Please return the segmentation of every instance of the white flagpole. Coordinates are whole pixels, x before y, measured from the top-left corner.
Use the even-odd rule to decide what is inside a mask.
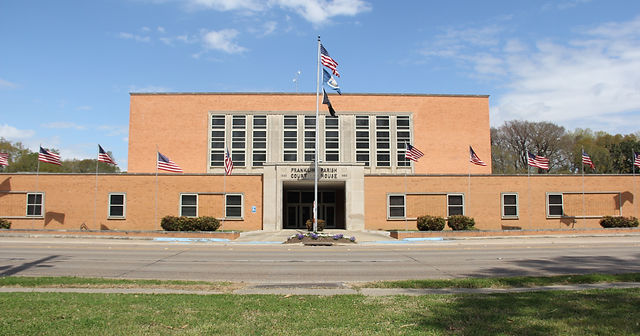
[[[154,221],[154,226],[157,225],[158,221],[158,194],[159,190],[158,173],[158,156],[159,150],[157,144],[156,146],[156,157],[155,155],[156,166],[155,183],[156,181],[155,196],[155,200]]]
[[[632,174],[633,186],[633,194],[634,200],[636,197],[636,189],[635,166],[635,162],[636,154],[634,150],[632,150],[632,168],[633,176]],[[636,219],[638,216],[638,205],[636,201],[636,206],[635,215]]]
[[[580,162],[581,160],[582,176],[582,195],[583,215],[583,225],[587,224],[586,223],[586,216],[585,197],[585,190],[584,171],[584,164],[583,159],[584,151],[584,147],[582,147],[581,157]]]
[[[470,187],[471,185],[470,180],[471,170],[471,166],[472,165],[468,164],[468,194],[464,201],[465,205],[466,206],[462,209],[467,208],[469,211],[470,209]],[[468,211],[466,211],[462,214],[468,216]]]
[[[228,146],[225,150],[225,158],[223,164],[223,196],[222,202],[223,209],[221,217],[222,219],[220,227],[220,230],[222,230],[226,216],[226,183],[227,167],[226,169],[227,162],[227,158]]]
[[[95,184],[94,203],[94,226],[93,224],[94,229],[97,229],[97,202],[98,182],[98,176],[99,154],[99,150],[98,153],[98,158],[96,162],[96,167]]]
[[[36,179],[36,183],[35,192],[38,193],[39,172],[40,162],[39,157],[40,155],[41,143],[39,146],[37,160],[37,168]],[[33,227],[35,221],[33,218],[32,221],[32,225]]]
[[[314,162],[314,191],[313,228],[313,232],[317,232],[317,227],[318,189],[318,169],[319,147],[319,103],[320,81],[320,49],[321,43],[320,36],[318,36],[317,57],[317,77],[316,100],[316,107],[315,130],[315,139]]]
[[[532,222],[531,203],[531,192],[530,173],[530,166],[528,162],[529,162],[528,152],[525,154],[526,156],[528,179],[528,207],[527,211],[529,216],[530,228],[532,228]]]

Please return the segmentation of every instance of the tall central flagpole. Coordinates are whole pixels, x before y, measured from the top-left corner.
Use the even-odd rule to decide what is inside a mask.
[[[633,191],[634,199],[636,196],[636,191],[635,164],[636,155],[634,150],[632,150],[632,168],[633,176],[632,174],[633,187]],[[635,217],[638,217],[638,205],[636,205],[635,213]]]
[[[98,182],[98,169],[99,160],[97,160],[96,163],[96,171],[95,184],[94,203],[94,226],[93,224],[94,229],[97,229],[98,228],[97,223],[97,202]],[[99,156],[99,150],[98,152],[98,158]]]
[[[319,111],[320,69],[320,51],[321,43],[320,36],[318,36],[317,69],[317,77],[316,100],[316,106],[315,129],[315,135],[314,168],[314,193],[313,226],[313,232],[317,232],[318,196],[318,171],[319,145],[318,141],[319,135]]]
[[[532,222],[531,203],[531,192],[530,173],[530,166],[528,162],[528,153],[525,153],[525,154],[527,158],[527,167],[528,179],[527,177],[528,185],[528,207],[527,212],[529,216],[529,224],[531,228],[532,226]]]
[[[155,185],[155,200],[154,221],[154,226],[157,225],[158,221],[158,194],[159,190],[158,175],[158,156],[159,150],[157,144],[156,146],[156,153],[155,160],[156,164]]]
[[[584,171],[584,164],[583,159],[584,151],[584,147],[582,147],[581,154],[581,158],[580,163],[581,161],[582,175],[582,197],[583,217],[583,225],[586,224],[586,216],[585,197],[585,190]]]

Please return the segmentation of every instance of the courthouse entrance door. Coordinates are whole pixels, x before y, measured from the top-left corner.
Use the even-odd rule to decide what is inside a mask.
[[[306,189],[284,189],[284,221],[283,229],[306,229],[306,221],[313,218],[313,209],[314,191]],[[344,228],[344,189],[323,189],[318,191],[318,219],[325,219],[325,227],[329,229]],[[338,209],[342,209],[342,219],[338,215]],[[338,200],[342,200],[342,204],[337,203]]]

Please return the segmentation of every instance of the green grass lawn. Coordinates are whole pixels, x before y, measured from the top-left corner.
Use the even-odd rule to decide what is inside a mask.
[[[123,294],[35,293],[0,293],[0,335],[545,335],[640,335],[640,289],[617,289],[568,292],[564,291],[481,295],[445,295],[368,297],[359,295],[319,296],[235,295],[145,295]]]

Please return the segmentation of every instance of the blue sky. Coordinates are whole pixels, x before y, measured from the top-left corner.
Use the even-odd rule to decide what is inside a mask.
[[[551,121],[569,129],[586,128],[614,133],[637,133],[640,129],[640,1],[559,0],[555,1],[461,1],[269,0],[104,0],[18,1],[0,0],[0,137],[22,142],[35,152],[39,145],[60,149],[63,158],[95,158],[97,143],[112,151],[122,170],[127,166],[129,92],[315,92],[317,35],[339,65],[342,93],[490,94],[491,124],[497,127],[507,120]],[[299,70],[298,86],[293,80]]]

